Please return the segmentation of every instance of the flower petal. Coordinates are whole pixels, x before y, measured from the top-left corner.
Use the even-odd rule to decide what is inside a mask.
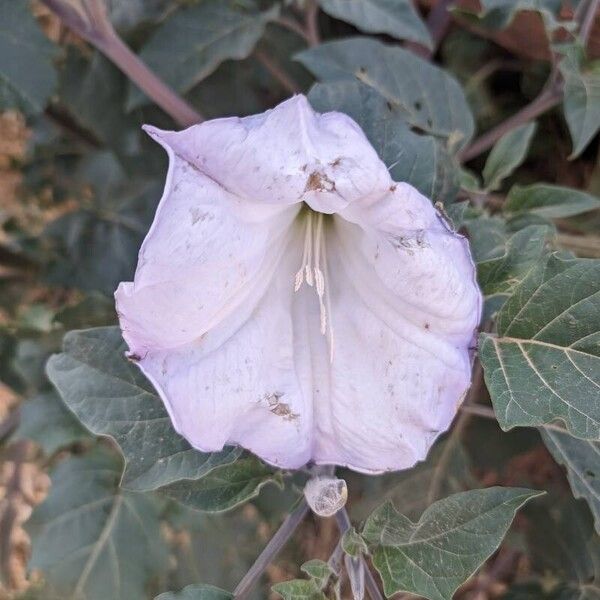
[[[436,437],[448,428],[469,385],[471,376],[470,348],[480,316],[481,300],[466,240],[450,231],[429,201],[408,185],[399,185],[379,202],[353,207],[353,219],[360,219],[360,226],[337,217],[327,233],[331,302],[331,321],[334,339],[334,356],[328,381],[321,381],[320,390],[315,392],[315,424],[318,428],[312,457],[319,463],[335,463],[365,472],[404,469],[424,458]]]
[[[482,306],[466,241],[452,232],[428,200],[407,184],[395,184],[358,126],[344,114],[316,114],[302,97],[295,97],[263,115],[241,119],[219,119],[176,133],[147,130],[169,152],[170,165],[164,194],[152,227],[142,247],[134,282],[120,284],[116,297],[121,326],[132,356],[158,389],[176,429],[201,451],[220,450],[225,444],[238,443],[272,464],[292,469],[310,461],[346,465],[365,473],[404,468],[423,458],[436,436],[448,426],[470,381],[470,347]],[[328,310],[307,284],[294,293],[295,275],[313,243],[330,257],[314,255],[314,273],[327,266]],[[313,231],[300,215],[300,201],[323,213],[337,213],[325,228],[325,245],[319,245],[324,218]],[[333,361],[328,337],[321,334],[325,321],[333,327]]]
[[[160,132],[162,139],[182,158],[236,196],[258,200],[263,203],[290,204],[306,201],[314,210],[330,213],[340,210],[352,201],[386,189],[391,182],[387,170],[357,124],[345,114],[333,112],[321,114],[314,111],[304,96],[297,95],[265,113],[249,117],[217,119],[200,124],[181,132]]]
[[[297,468],[310,461],[312,445],[313,411],[310,391],[297,375],[293,348],[294,326],[292,315],[292,304],[294,300],[293,279],[300,258],[297,240],[288,247],[275,276],[253,292],[242,306],[202,337],[182,346],[166,350],[150,350],[139,362],[140,367],[153,383],[165,403],[176,430],[200,451],[219,451],[227,444],[238,444],[250,450],[271,464],[285,468]]]
[[[286,233],[299,210],[298,206],[286,207],[255,202],[234,196],[175,153],[161,132],[153,130],[152,135],[168,151],[170,163],[165,190],[152,226],[141,248],[134,283],[125,282],[120,285],[115,295],[123,333],[132,354],[141,357],[151,349],[176,347],[200,337],[243,304],[259,282],[269,281],[288,242]]]

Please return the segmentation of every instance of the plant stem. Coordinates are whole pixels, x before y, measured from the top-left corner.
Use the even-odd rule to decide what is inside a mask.
[[[455,0],[439,0],[431,10],[427,18],[427,24],[433,43],[433,48],[430,52],[430,56],[435,54],[449,27],[451,20],[450,8],[454,1]]]
[[[267,567],[291,537],[310,509],[303,497],[298,505],[286,518],[275,534],[270,540],[267,545],[235,589],[233,593],[235,600],[244,600],[256,585]]]
[[[459,154],[459,158],[463,163],[471,160],[489,149],[505,134],[515,128],[536,118],[550,109],[559,104],[562,98],[562,86],[557,85],[545,89],[536,99],[518,112],[484,134],[475,141]]]
[[[484,134],[459,154],[460,162],[467,162],[491,148],[504,134],[520,125],[529,122],[559,104],[563,97],[564,87],[555,66],[544,89],[535,100],[515,114]],[[590,0],[589,5],[580,18],[580,36],[585,46],[589,38],[600,4],[600,0]]]
[[[293,32],[304,39],[309,45],[311,41],[307,33],[301,25],[296,21],[294,19],[281,16],[273,22]]]
[[[580,36],[582,40],[584,46],[586,46],[593,28],[598,10],[600,7],[600,0],[590,0],[589,6],[582,20],[580,31]]]
[[[122,40],[115,31],[106,13],[106,8],[101,0],[87,0],[86,7],[88,19],[86,19],[72,7],[61,0],[40,0],[51,10],[71,29],[94,46],[108,58],[150,98],[177,122],[181,126],[186,127],[202,121],[202,115],[175,93],[172,89],[156,76]]]
[[[425,59],[431,59],[436,52],[447,31],[451,18],[450,13],[448,9],[455,0],[439,0],[431,9],[427,18],[427,26],[432,42],[431,48],[419,42],[411,41],[407,41],[404,47],[410,50],[415,54]]]
[[[479,405],[463,405],[459,408],[462,412],[489,419],[497,420],[494,410],[490,407]],[[569,433],[567,430],[559,425],[551,424],[543,424],[541,425],[531,427],[538,427],[542,429],[546,429],[556,431],[562,433]]]
[[[273,77],[273,78],[277,80],[285,90],[292,94],[300,93],[301,89],[297,84],[274,59],[261,50],[256,50],[255,55],[258,60]]]
[[[320,43],[320,35],[318,25],[319,4],[314,0],[307,0],[307,4],[305,14],[305,30],[309,46],[313,47],[316,46]]]
[[[372,600],[384,600],[384,598],[375,579],[363,556],[361,560],[365,575],[365,587],[371,599]],[[340,531],[340,536],[343,536],[351,527],[351,522],[346,508],[344,507],[336,513],[335,517]]]
[[[201,115],[161,80],[126,46],[118,35],[113,31],[105,47],[102,51],[111,60],[150,98],[168,114],[180,125],[184,127],[199,123],[203,120]]]

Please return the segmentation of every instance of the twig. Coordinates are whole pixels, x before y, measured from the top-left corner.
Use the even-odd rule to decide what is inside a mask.
[[[463,162],[467,162],[489,149],[507,132],[534,119],[559,104],[562,100],[564,89],[563,83],[555,66],[544,89],[537,98],[514,115],[504,121],[483,135],[460,153],[458,158]],[[589,38],[594,22],[596,14],[600,6],[600,0],[591,0],[587,10],[580,16],[580,36],[585,44]]]
[[[479,405],[468,405],[464,404],[459,408],[462,412],[485,418],[490,419],[497,420],[494,410],[490,407]],[[569,433],[567,430],[559,425],[551,424],[542,424],[536,427],[556,431],[562,433]]]
[[[580,30],[580,36],[584,46],[586,46],[588,41],[595,22],[596,16],[600,7],[600,0],[590,0],[590,4],[582,20]]]
[[[427,26],[433,41],[433,47],[430,53],[430,57],[436,52],[450,25],[451,19],[450,7],[454,2],[454,0],[439,0],[431,10],[427,18]]]
[[[365,575],[365,587],[371,599],[372,600],[384,600],[384,598],[375,579],[363,556],[361,559]],[[351,527],[351,522],[346,508],[344,507],[336,513],[335,517],[340,531],[340,536],[343,536]]]
[[[591,258],[600,258],[600,237],[593,235],[575,235],[562,232],[556,235],[557,244],[562,247],[571,250],[579,256]]]
[[[235,600],[243,600],[248,597],[250,593],[257,583],[267,567],[291,537],[310,509],[303,497],[299,504],[288,516],[263,550],[252,566],[244,576],[235,589],[233,594]]]
[[[500,138],[513,129],[536,118],[560,103],[562,96],[562,85],[557,84],[546,88],[537,98],[518,112],[481,136],[459,154],[459,159],[463,162],[468,162],[492,147]]]
[[[87,13],[87,19],[72,7],[62,0],[40,0],[52,11],[72,30],[92,44],[109,59],[150,98],[177,122],[181,126],[185,127],[203,121],[202,116],[151,71],[124,43],[113,28],[107,15],[103,0],[87,0],[84,5]]]
[[[294,19],[285,17],[286,16],[280,16],[273,22],[293,32],[304,39],[310,45],[311,40],[304,28]]]
[[[3,442],[4,440],[12,435],[19,425],[20,421],[20,411],[17,406],[0,424],[0,442]]]
[[[99,148],[103,145],[91,132],[81,127],[68,116],[64,114],[54,106],[51,105],[46,107],[44,113],[47,118],[59,127],[72,138],[82,142],[87,146],[94,148]]]
[[[307,3],[305,11],[305,27],[306,35],[309,46],[313,47],[318,45],[320,42],[320,37],[318,23],[319,6],[316,0],[307,0]]]
[[[442,40],[445,35],[451,20],[449,9],[454,0],[439,0],[430,11],[426,21],[432,42],[431,48],[422,43],[414,41],[407,41],[404,46],[415,54],[425,59],[430,59],[437,51]]]
[[[256,50],[255,55],[258,60],[273,77],[275,79],[280,83],[285,90],[292,94],[299,93],[301,90],[295,81],[284,71],[280,65],[269,56],[261,50]]]

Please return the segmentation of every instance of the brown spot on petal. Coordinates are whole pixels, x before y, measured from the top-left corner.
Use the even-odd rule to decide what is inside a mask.
[[[307,180],[304,192],[315,191],[335,191],[335,182],[333,181],[326,175],[317,171],[313,171],[309,176]]]
[[[299,414],[293,412],[288,404],[280,400],[285,394],[281,392],[274,392],[271,394],[266,394],[265,399],[269,406],[270,412],[288,421],[292,421],[298,418]]]

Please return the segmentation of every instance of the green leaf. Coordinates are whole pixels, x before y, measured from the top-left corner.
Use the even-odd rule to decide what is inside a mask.
[[[309,576],[310,580],[303,580],[297,579],[280,583],[273,586],[272,590],[278,594],[285,600],[327,600],[327,596],[322,591],[328,583],[329,579],[334,575],[334,571],[329,564],[323,561],[315,559],[307,562],[301,566],[301,570]]]
[[[319,4],[324,11],[331,16],[345,21],[352,24],[362,31],[369,33],[384,33],[401,40],[409,40],[423,44],[431,49],[432,42],[429,33],[410,0],[319,0]]]
[[[453,594],[497,548],[511,523],[516,511],[526,502],[541,493],[524,489],[496,487],[459,493],[434,503],[423,514],[416,524],[395,509],[391,503],[384,504],[368,518],[362,533],[372,550],[374,565],[382,577],[385,592],[388,597],[398,592],[409,592],[434,600],[451,600]]]
[[[425,461],[408,470],[392,474],[387,474],[361,481],[366,492],[352,502],[352,516],[355,521],[363,521],[384,501],[401,506],[404,514],[411,519],[416,519],[434,502],[444,497],[477,486],[477,482],[471,473],[472,466],[459,437],[453,430],[447,437],[436,444]],[[348,480],[348,485],[352,490],[354,481]]]
[[[571,136],[573,145],[573,150],[570,158],[577,158],[600,129],[600,59],[584,66],[583,61],[577,59],[574,52],[569,52],[559,64],[564,80],[564,100],[563,104],[564,112]]]
[[[157,20],[164,16],[168,11],[172,2],[169,0],[111,0],[107,4],[111,21],[115,28],[121,31],[129,31],[143,24]]]
[[[99,52],[95,52],[89,59],[73,49],[67,54],[67,59],[60,76],[59,98],[61,104],[75,122],[94,137],[98,142],[113,149],[119,155],[132,155],[140,151],[141,130],[139,121],[126,113],[124,109],[127,80],[117,68]]]
[[[0,109],[17,108],[27,113],[38,113],[43,110],[55,88],[57,79],[52,63],[54,47],[41,31],[28,7],[28,3],[23,0],[1,0],[0,5]]]
[[[483,334],[480,339],[480,356],[484,369],[486,382],[501,427],[506,430],[516,426],[535,426],[561,419],[572,434],[583,439],[600,439],[600,260],[563,258],[555,253],[535,269],[515,290],[512,296],[504,305],[498,317],[498,335]]]
[[[495,29],[502,29],[510,25],[516,14],[521,11],[535,11],[539,13],[543,19],[545,26],[548,31],[552,31],[557,28],[561,24],[558,19],[559,14],[562,4],[562,0],[480,0],[481,10],[477,16],[481,20],[483,25]]]
[[[513,214],[532,213],[548,219],[569,217],[600,208],[600,200],[594,196],[585,192],[569,188],[546,184],[535,184],[528,186],[513,186],[510,191],[503,207],[504,213]]]
[[[364,540],[356,531],[353,527],[345,532],[342,538],[342,547],[345,553],[353,557],[358,557],[369,552]]]
[[[126,463],[122,484],[128,488],[142,490],[155,489],[181,479],[199,479],[216,467],[234,461],[240,454],[240,449],[228,448],[218,453],[202,453],[195,450],[174,430],[163,403],[139,369],[125,358],[125,347],[118,326],[69,332],[64,339],[64,352],[50,358],[47,369],[48,375],[68,406],[89,430],[96,434],[110,437],[118,444],[125,457]]]
[[[486,161],[483,171],[483,176],[485,188],[489,191],[497,190],[500,186],[502,181],[507,177],[522,163],[526,156],[533,136],[536,129],[536,123],[529,123],[520,126],[508,132],[498,140],[492,149]]]
[[[568,479],[575,498],[582,498],[586,500],[594,516],[596,531],[600,532],[600,443],[575,438],[566,433],[562,433],[549,429],[542,429],[541,432],[544,442],[557,462],[563,465],[567,470]]]
[[[231,509],[258,495],[262,487],[270,482],[280,485],[281,477],[269,467],[252,455],[229,464],[215,468],[202,478],[196,481],[179,481],[162,488],[160,492],[168,497],[194,509],[209,512],[219,512]]]
[[[442,141],[433,136],[414,133],[406,119],[406,114],[398,106],[391,103],[372,88],[357,81],[346,80],[323,84],[316,84],[311,90],[308,97],[312,105],[321,112],[334,110],[342,112],[352,117],[361,127],[380,157],[388,168],[393,180],[410,183],[431,200],[449,203],[453,201],[458,190],[457,179],[457,167]]]
[[[548,244],[553,235],[552,227],[544,225],[533,225],[527,226],[510,236],[502,219],[481,217],[469,220],[466,225],[477,268],[479,284],[484,294],[485,300],[483,321],[492,318],[500,309],[513,290],[542,259],[548,250]]]
[[[293,580],[285,582],[279,583],[273,586],[272,590],[278,594],[284,600],[327,600],[327,598],[317,585],[314,580]]]
[[[233,599],[233,595],[230,593],[210,585],[200,584],[193,584],[195,585],[190,585],[178,592],[168,592],[161,594],[154,599],[156,600],[229,600]]]
[[[147,583],[166,572],[168,565],[166,548],[159,530],[159,515],[156,503],[151,497],[122,491],[118,486],[121,470],[120,459],[99,447],[85,456],[68,459],[57,467],[52,476],[52,486],[48,498],[34,511],[30,524],[33,540],[33,551],[29,567],[43,571],[46,580],[61,597],[74,597],[85,600],[147,600]]]
[[[254,10],[246,10],[238,3],[232,0],[206,0],[188,8],[177,10],[165,21],[141,49],[140,58],[162,79],[180,93],[186,92],[209,75],[226,59],[242,59],[248,57],[263,34],[267,23],[278,15],[278,7],[262,13]],[[127,104],[130,110],[148,101],[141,91],[131,84]]]
[[[468,143],[473,133],[474,126],[473,119],[462,89],[457,81],[449,74],[409,51],[395,46],[387,46],[375,40],[363,38],[351,38],[322,44],[298,54],[296,58],[318,78],[325,81],[358,80],[376,90],[388,101],[404,113],[407,123],[416,130],[446,139],[449,149],[458,150]]]
[[[138,258],[138,251],[154,214],[156,205],[161,195],[161,184],[152,180],[131,177],[127,178],[123,169],[110,152],[94,153],[85,164],[84,172],[89,172],[90,178],[100,178],[101,182],[92,185],[95,194],[91,202],[82,202],[81,208],[65,214],[48,225],[43,235],[44,241],[52,250],[46,276],[51,283],[66,285],[88,290],[97,290],[112,295],[119,282],[132,278]]]
[[[334,571],[328,563],[318,559],[314,559],[305,563],[301,566],[301,570],[309,576],[317,585],[320,589],[324,588],[331,576],[334,575]]]
[[[89,437],[87,432],[73,415],[64,405],[59,396],[54,391],[41,394],[29,400],[24,401],[21,405],[19,426],[14,435],[16,439],[31,439],[41,446],[46,455],[52,455],[59,449]]]
[[[527,530],[528,555],[535,571],[540,574],[539,580],[547,595],[537,595],[521,596],[520,600],[543,600],[598,600],[600,596],[600,539],[594,530],[589,513],[584,503],[555,495],[530,505],[526,510],[529,523]]]
[[[532,225],[517,232],[505,241],[504,253],[500,256],[477,262],[478,281],[485,296],[501,294],[507,297],[518,283],[524,279],[527,274],[540,260],[547,251],[548,242],[552,232],[549,227]]]

